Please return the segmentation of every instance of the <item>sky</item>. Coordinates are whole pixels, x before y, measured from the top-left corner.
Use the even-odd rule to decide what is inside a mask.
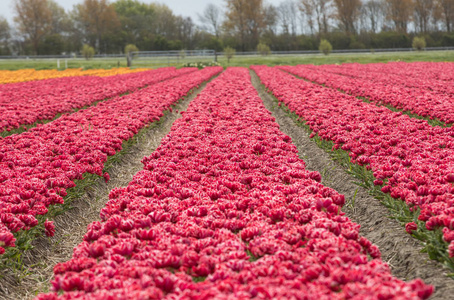
[[[207,4],[212,3],[222,7],[225,5],[225,1],[221,0],[156,0],[158,1],[150,0],[141,0],[141,2],[148,3],[156,2],[165,3],[176,15],[189,16],[193,19],[194,22],[198,23],[198,19],[197,14],[201,14],[205,8]],[[14,0],[0,0],[0,15],[5,17],[8,21],[8,22],[12,23],[14,15],[13,8]],[[84,0],[55,0],[58,4],[62,6],[67,11],[71,10],[75,4],[82,3]],[[267,0],[267,4],[268,3],[275,5],[280,5],[278,4],[285,1],[283,0]]]

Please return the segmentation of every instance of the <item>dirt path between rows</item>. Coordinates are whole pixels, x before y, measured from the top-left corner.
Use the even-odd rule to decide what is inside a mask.
[[[255,72],[251,71],[252,81],[267,109],[271,111],[277,122],[280,126],[280,130],[291,137],[299,152],[299,157],[305,161],[307,169],[320,172],[323,176],[323,184],[336,190],[345,195],[346,199],[355,199],[354,207],[343,206],[343,210],[352,221],[361,225],[361,235],[365,237],[378,246],[382,254],[382,260],[388,263],[394,276],[406,281],[421,277],[428,284],[434,285],[435,291],[431,299],[454,299],[454,280],[445,275],[450,271],[439,263],[429,259],[428,255],[420,252],[423,247],[420,242],[409,236],[398,222],[388,218],[389,211],[374,198],[368,194],[367,190],[354,184],[354,179],[349,175],[335,162],[331,159],[330,155],[316,145],[302,127],[297,126],[291,118],[281,109],[277,105],[274,100],[265,90]]]
[[[149,130],[143,135],[139,137],[133,137],[138,141],[121,157],[119,162],[115,163],[109,171],[111,179],[107,184],[101,177],[96,184],[88,188],[84,196],[73,203],[73,209],[55,218],[56,235],[51,239],[43,237],[35,241],[35,248],[24,255],[24,266],[28,268],[28,275],[21,279],[18,271],[12,272],[0,271],[0,276],[4,276],[0,281],[0,299],[4,300],[23,299],[31,299],[41,292],[48,292],[53,275],[53,268],[57,263],[69,260],[72,256],[73,250],[83,239],[88,224],[100,219],[99,213],[107,201],[109,193],[113,188],[127,186],[137,172],[143,169],[142,158],[151,154],[161,143],[162,138],[168,134],[174,121],[182,115],[178,112],[186,110],[190,102],[199,94],[206,84],[203,84],[189,96],[179,102],[172,112],[161,119],[162,123]]]

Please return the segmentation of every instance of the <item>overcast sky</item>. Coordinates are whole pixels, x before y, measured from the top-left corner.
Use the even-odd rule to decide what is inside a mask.
[[[156,2],[164,3],[177,15],[187,16],[191,16],[194,22],[198,23],[197,13],[202,13],[207,4],[213,3],[219,6],[224,6],[226,1],[220,0],[160,0],[156,1],[150,0],[142,0],[141,2],[149,3]],[[0,15],[4,16],[11,23],[14,15],[13,10],[13,6],[14,0],[0,0]],[[54,0],[59,4],[67,11],[72,9],[74,5],[83,2],[83,0]],[[270,3],[274,5],[278,5],[280,3],[285,1],[283,0],[267,0],[267,3]],[[111,0],[110,2],[116,2]]]

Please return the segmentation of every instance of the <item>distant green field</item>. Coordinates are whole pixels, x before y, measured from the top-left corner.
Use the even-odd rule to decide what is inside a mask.
[[[247,67],[251,65],[263,64],[272,66],[275,65],[322,64],[351,63],[351,62],[366,63],[398,61],[412,62],[417,61],[431,61],[435,62],[446,61],[454,62],[454,51],[428,51],[426,52],[397,52],[377,53],[333,54],[327,56],[318,54],[292,55],[249,56],[235,56],[228,64],[225,56],[219,56],[218,61],[223,67],[232,66],[243,66]],[[0,60],[0,70],[15,70],[28,68],[37,69],[57,69],[57,59],[23,59],[19,60]],[[67,64],[68,68],[82,68],[87,69],[98,68],[107,69],[119,67],[126,67],[126,58],[96,58],[91,60],[79,59],[68,59]],[[181,67],[183,62],[197,62],[189,58],[179,60],[173,59],[168,60],[164,58],[159,60],[147,59],[141,59],[133,61],[133,67],[145,67],[154,68],[168,66],[174,66]],[[65,69],[66,65],[64,59],[60,59],[60,69]]]
[[[11,59],[7,60],[0,60],[0,70],[7,70],[30,69],[35,69],[39,70],[44,69],[57,69],[57,59]],[[119,67],[126,67],[126,59],[120,58],[115,58],[107,59],[101,58],[103,59],[94,59],[90,60],[80,59],[68,59],[67,64],[68,68],[73,68],[96,69],[100,68],[103,69],[107,69]],[[62,71],[66,67],[65,63],[65,59],[60,59],[60,68]]]
[[[327,56],[323,55],[306,55],[284,56],[268,56],[246,57],[237,56],[230,60],[230,66],[245,66],[261,64],[270,65],[270,66],[279,65],[316,64],[314,65],[329,64],[350,63],[354,62],[361,63],[371,63],[397,61],[413,62],[418,61],[431,61],[436,62],[447,61],[454,62],[454,51],[430,51],[426,52],[414,52],[368,53],[346,54],[331,54]],[[218,61],[223,65],[227,65],[227,59],[224,57],[219,57]]]

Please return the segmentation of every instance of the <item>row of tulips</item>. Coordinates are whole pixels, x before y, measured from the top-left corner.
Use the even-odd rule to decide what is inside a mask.
[[[323,71],[323,68],[317,68],[300,65],[301,66],[285,66],[280,68],[283,70],[298,76],[329,87],[341,90],[357,97],[364,97],[373,102],[379,104],[385,104],[401,110],[410,112],[417,115],[428,118],[436,119],[449,124],[454,123],[454,94],[444,94],[438,93],[428,90],[407,87],[389,82],[383,82],[378,79],[376,80],[345,76]],[[376,75],[377,78],[385,78],[389,75],[384,75],[380,76]],[[449,87],[449,82],[444,84]]]
[[[113,97],[128,92],[132,92],[147,85],[149,85],[190,72],[194,72],[197,68],[184,68],[178,70],[174,68],[163,68],[161,69],[153,70],[142,72],[104,77],[97,77],[85,76],[60,78],[38,81],[11,84],[7,84],[0,86],[0,132],[20,127],[21,125],[32,124],[41,120],[51,120],[59,114],[72,111],[105,99]]]
[[[393,112],[385,108],[366,103],[352,96],[299,79],[276,68],[257,66],[255,70],[266,87],[293,112],[308,124],[312,131],[311,138],[317,134],[320,138],[334,143],[333,149],[341,149],[348,152],[352,163],[365,167],[373,172],[375,186],[383,186],[380,191],[390,194],[391,198],[404,200],[411,211],[421,210],[418,219],[424,222],[427,230],[432,231],[442,230],[444,241],[450,245],[445,257],[454,257],[454,128],[431,127],[426,121],[412,118],[399,112]],[[421,230],[412,222],[407,224],[407,231],[411,233]]]
[[[69,69],[74,71],[79,70],[80,74],[71,75],[74,76],[95,76],[104,77],[117,75],[133,73],[147,71],[151,69],[149,68],[137,68],[133,69],[122,67],[123,68],[102,69],[89,69],[85,70],[81,69]]]
[[[414,78],[426,80],[454,81],[454,62],[439,62],[435,63],[431,62],[414,62],[410,63],[404,62],[390,62],[388,63],[376,63],[366,64],[361,67],[370,72],[374,72],[404,76],[410,79],[410,80]]]
[[[157,84],[122,97],[117,97],[101,103],[99,105],[64,116],[52,122],[37,127],[18,135],[13,135],[0,140],[0,255],[5,252],[5,247],[15,247],[14,233],[20,230],[26,231],[38,225],[37,216],[46,214],[50,205],[62,203],[68,189],[75,186],[75,180],[83,179],[83,173],[97,174],[108,180],[110,176],[102,170],[108,156],[112,156],[122,149],[122,142],[131,138],[141,129],[162,117],[164,112],[190,91],[222,70],[222,68],[216,67],[194,72]],[[53,234],[53,224],[47,221],[44,225],[49,236]]]
[[[426,285],[419,279],[406,283],[391,276],[388,266],[381,261],[378,248],[359,234],[359,225],[350,221],[341,210],[345,198],[334,190],[323,186],[320,173],[307,171],[290,138],[281,132],[270,112],[266,110],[251,82],[248,70],[244,68],[229,68],[202,91],[172,128],[156,151],[143,159],[144,169],[135,175],[128,187],[112,189],[105,208],[100,213],[102,221],[89,224],[83,242],[76,247],[71,260],[54,266],[53,293],[38,295],[38,300],[73,299],[367,299],[426,299],[433,293],[433,287]]]
[[[145,71],[148,69],[142,69],[116,68],[111,69],[91,69],[87,70],[79,69],[67,69],[62,71],[56,70],[46,70],[24,69],[14,71],[6,70],[0,70],[0,84],[4,84],[22,82],[48,79],[55,78],[67,77],[80,76],[98,76],[102,77],[109,76]]]
[[[400,71],[402,64],[364,64],[354,63],[352,64],[333,65],[311,66],[311,67],[317,70],[365,80],[366,81],[372,81],[379,84],[389,86],[403,86],[405,87],[419,90],[420,89],[431,93],[423,93],[427,97],[434,97],[446,95],[454,96],[454,87],[451,82],[430,77],[420,74],[421,71],[414,70],[410,75],[401,74]],[[446,70],[442,70],[443,63],[431,63],[431,66],[440,72],[446,72]],[[416,68],[417,65],[411,63],[411,67],[407,69],[408,73],[412,67]],[[398,71],[398,75],[394,73]],[[395,71],[392,69],[398,69]]]

